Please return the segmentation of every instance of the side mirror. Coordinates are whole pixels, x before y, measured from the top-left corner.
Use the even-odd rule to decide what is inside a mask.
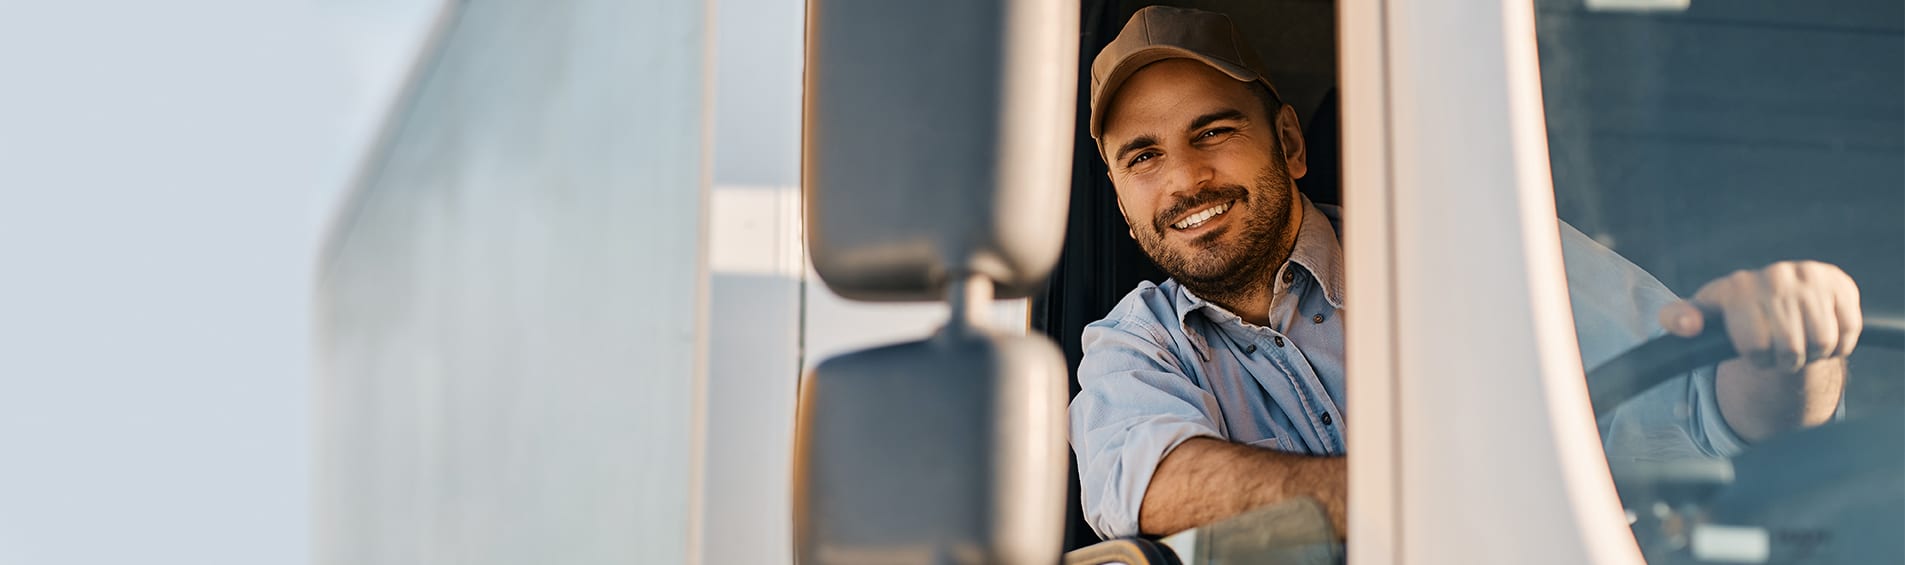
[[[961,272],[982,275],[994,282],[999,298],[1026,298],[1039,291],[1062,247],[1068,198],[1077,91],[1078,7],[1077,0],[811,0],[808,5],[802,172],[809,254],[816,270],[832,291],[849,299],[874,301],[937,300],[944,297],[947,283]]]
[[[1062,553],[1066,503],[1066,366],[1060,353],[1044,338],[993,335],[953,326],[926,340],[877,348],[828,359],[807,375],[801,396],[796,439],[794,529],[799,564],[1056,563]]]
[[[837,294],[860,301],[951,300],[952,321],[930,338],[827,358],[803,378],[796,439],[794,522],[797,562],[808,564],[1056,563],[1062,553],[1066,502],[1066,364],[1049,339],[991,333],[980,318],[993,294],[1012,299],[1037,293],[1058,258],[1065,226],[1076,93],[1078,5],[1076,0],[808,0],[803,191],[809,254],[822,280]]]

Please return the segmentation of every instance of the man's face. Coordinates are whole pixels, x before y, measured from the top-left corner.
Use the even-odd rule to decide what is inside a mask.
[[[1301,135],[1292,111],[1282,106],[1274,117],[1247,85],[1197,61],[1172,58],[1146,66],[1129,78],[1109,102],[1101,141],[1122,211],[1139,246],[1166,272],[1200,296],[1233,292],[1243,284],[1260,284],[1287,254],[1297,226],[1291,225],[1296,191],[1292,179],[1303,174]],[[1294,147],[1294,156],[1287,158],[1283,147]]]

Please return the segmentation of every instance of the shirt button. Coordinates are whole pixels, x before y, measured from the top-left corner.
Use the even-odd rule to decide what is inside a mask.
[[[1323,413],[1320,418],[1323,425],[1328,426],[1333,425],[1333,420],[1332,416],[1328,413]]]
[[[1294,278],[1294,270],[1285,270],[1282,276],[1283,282],[1288,283],[1293,282]]]
[[[1274,336],[1273,339],[1274,344],[1278,347],[1284,347],[1284,339],[1280,336]]]
[[[1325,318],[1322,314],[1317,314],[1312,317],[1313,322],[1319,324],[1323,323]]]
[[[1247,354],[1254,353],[1257,348],[1254,344],[1246,344],[1243,351]]]

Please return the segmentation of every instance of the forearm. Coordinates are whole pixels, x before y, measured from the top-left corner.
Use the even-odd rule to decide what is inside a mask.
[[[1347,490],[1346,459],[1342,457],[1314,457],[1260,449],[1210,438],[1195,438],[1178,445],[1160,462],[1151,479],[1140,508],[1139,528],[1145,534],[1165,535],[1217,521],[1259,507],[1301,496],[1312,497],[1321,503],[1339,537],[1344,534]]]
[[[1831,418],[1836,409],[1843,390],[1846,364],[1842,357],[1811,362],[1796,373],[1756,366],[1744,359],[1733,359],[1719,365],[1716,371],[1715,391],[1722,415],[1734,432],[1746,441],[1759,441],[1786,431],[1822,424]]]

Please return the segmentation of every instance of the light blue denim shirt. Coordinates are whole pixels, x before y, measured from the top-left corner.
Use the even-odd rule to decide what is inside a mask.
[[[1084,329],[1079,393],[1070,404],[1071,442],[1079,461],[1084,516],[1100,536],[1110,538],[1137,535],[1139,507],[1157,463],[1181,442],[1196,437],[1211,437],[1280,451],[1316,455],[1344,455],[1345,402],[1342,251],[1337,237],[1340,215],[1337,207],[1313,205],[1304,199],[1305,212],[1290,259],[1276,272],[1269,323],[1260,327],[1194,295],[1175,282],[1139,284],[1106,317]],[[1585,363],[1589,368],[1660,332],[1654,313],[1676,297],[1652,276],[1563,223],[1564,260]],[[1719,420],[1711,369],[1658,386],[1622,406],[1600,424],[1611,457],[1663,459],[1736,453],[1744,444]]]

